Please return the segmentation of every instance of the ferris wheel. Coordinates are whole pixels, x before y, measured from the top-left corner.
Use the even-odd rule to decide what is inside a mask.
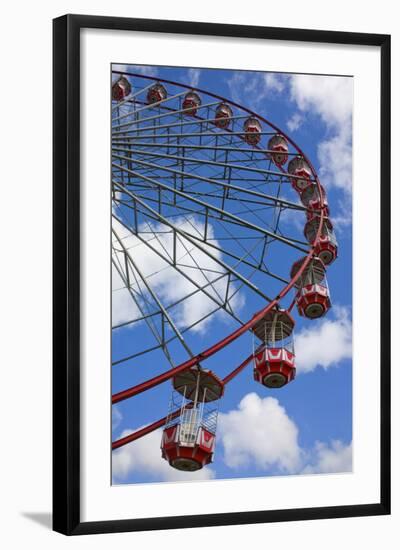
[[[166,416],[112,443],[113,450],[132,442],[158,428],[162,428],[161,455],[172,467],[185,471],[194,471],[211,462],[215,448],[218,402],[223,398],[225,386],[248,365],[252,363],[254,382],[276,390],[293,381],[296,371],[293,335],[295,325],[294,310],[302,317],[313,319],[323,317],[331,306],[325,268],[337,258],[337,244],[329,214],[327,196],[310,161],[293,140],[272,123],[246,107],[210,92],[179,83],[137,74],[113,71],[112,100],[112,240],[113,304],[124,312],[113,317],[113,333],[124,327],[133,327],[131,346],[113,360],[113,370],[128,364],[138,370],[145,361],[158,367],[156,374],[149,377],[143,369],[141,381],[112,395],[113,404],[132,398],[167,381],[173,381],[170,408]],[[246,357],[240,358],[224,378],[207,367],[207,359],[220,355],[245,333],[252,335],[253,345]],[[202,336],[217,320],[220,327],[211,346],[202,346]]]

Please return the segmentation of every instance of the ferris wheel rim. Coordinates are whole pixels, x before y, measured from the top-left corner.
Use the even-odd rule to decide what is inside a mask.
[[[171,378],[176,374],[210,357],[234,341],[251,328],[271,309],[279,304],[280,300],[288,294],[304,271],[313,257],[315,245],[320,238],[325,216],[320,213],[319,222],[314,241],[309,246],[309,250],[303,261],[300,269],[296,274],[272,301],[241,326],[208,348],[173,368],[142,383],[112,395],[112,404],[115,404],[162,383]],[[254,111],[238,103],[219,95],[200,88],[167,79],[125,71],[112,70],[113,73],[151,81],[169,84],[208,95],[243,111],[263,122],[275,130],[278,134],[282,135],[303,158],[310,168],[318,191],[319,197],[322,198],[322,187],[317,172],[307,156],[294,140],[273,123]],[[282,167],[279,166],[281,173],[286,174]],[[294,301],[290,307],[294,306]]]

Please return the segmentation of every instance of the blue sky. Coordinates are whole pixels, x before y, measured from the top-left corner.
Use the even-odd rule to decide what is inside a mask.
[[[348,77],[317,76],[163,67],[132,67],[128,70],[196,86],[225,97],[250,108],[271,121],[292,137],[310,159],[327,191],[329,204],[339,246],[339,257],[328,269],[328,282],[334,306],[322,320],[310,321],[300,318],[296,312],[295,345],[298,372],[295,381],[278,390],[269,390],[253,381],[251,364],[230,383],[221,402],[214,463],[194,475],[178,472],[169,467],[160,454],[160,431],[155,432],[113,453],[113,483],[134,483],[202,479],[340,472],[351,470],[352,440],[351,306],[352,292],[351,159],[352,79]],[[124,401],[113,407],[113,439],[118,438],[167,414],[171,386],[168,382],[145,393]],[[157,352],[137,363],[125,362],[112,368],[113,394],[170,368],[164,356]],[[245,335],[211,359],[204,365],[223,377],[251,352],[252,340],[251,335]],[[206,330],[191,336],[191,344],[197,352],[223,337],[235,328],[222,319],[216,318],[209,323]],[[140,336],[138,328],[121,328],[113,331],[113,360],[129,353]],[[248,319],[256,312],[250,299],[245,299],[241,311],[243,318]],[[294,191],[286,193],[288,198],[295,200]],[[293,231],[302,232],[294,221]],[[116,307],[124,308],[124,304],[115,302]]]

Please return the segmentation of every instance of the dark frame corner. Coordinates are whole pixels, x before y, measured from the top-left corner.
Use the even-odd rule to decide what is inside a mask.
[[[68,535],[242,524],[379,515],[390,514],[390,219],[390,140],[390,35],[219,24],[78,15],[67,15],[53,19],[53,281],[53,530]],[[80,189],[79,175],[80,165],[80,91],[79,73],[80,63],[80,31],[84,28],[93,28],[185,34],[332,43],[381,47],[381,327],[381,343],[381,497],[378,503],[363,505],[199,515],[193,516],[165,517],[82,523],[80,519],[80,401],[79,369],[80,329],[80,261],[79,257],[80,227],[79,205]]]

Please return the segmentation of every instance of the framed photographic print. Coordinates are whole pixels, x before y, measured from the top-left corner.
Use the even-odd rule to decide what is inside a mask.
[[[390,513],[390,36],[200,23],[67,15],[54,20],[54,529],[67,535],[386,514]]]

